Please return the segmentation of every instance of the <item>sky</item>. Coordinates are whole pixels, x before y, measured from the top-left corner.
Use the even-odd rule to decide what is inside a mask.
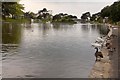
[[[47,8],[47,10],[52,10],[52,14],[54,15],[60,13],[65,13],[77,16],[79,18],[80,18],[82,14],[86,12],[90,12],[92,14],[99,12],[101,9],[108,5],[110,5],[117,0],[58,0],[60,1],[54,0],[21,0],[20,3],[20,4],[24,4],[25,10],[25,12],[30,11],[36,13],[40,10],[44,9],[42,8]]]

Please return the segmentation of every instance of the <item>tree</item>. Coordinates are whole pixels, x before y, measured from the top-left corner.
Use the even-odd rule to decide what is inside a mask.
[[[54,16],[53,17],[52,22],[56,22],[69,23],[77,23],[74,21],[78,18],[75,16],[66,14],[60,13],[58,14],[57,14]]]
[[[117,1],[112,4],[112,5],[104,7],[101,11],[100,13],[99,11],[99,19],[97,18],[98,20],[102,19],[100,20],[107,18],[108,20],[108,21],[112,22],[110,21],[115,22],[119,22],[120,20],[120,0]],[[91,18],[92,22],[94,20],[96,20],[96,14],[98,13],[94,14],[93,14]]]
[[[37,18],[42,20],[44,22],[51,21],[52,14],[50,14],[48,10],[46,8],[42,8],[44,9],[38,11],[38,17]]]
[[[85,20],[89,20],[91,16],[90,13],[91,12],[87,12],[83,14],[82,13],[81,19]]]
[[[24,15],[25,18],[30,19],[35,19],[36,18],[36,14],[32,12],[25,12]]]
[[[8,17],[12,16],[10,17],[15,18],[19,16],[23,15],[23,11],[24,9],[23,5],[19,4],[16,2],[2,2],[2,16],[5,20],[6,17]]]
[[[101,15],[101,13],[99,12],[95,14],[94,14],[90,17],[90,21],[98,21],[100,19]]]
[[[113,22],[117,22],[120,21],[120,1],[116,1],[118,2],[113,2],[115,3],[111,5],[111,13],[110,18],[111,18]]]
[[[61,15],[57,14],[54,16],[53,17],[53,21],[60,21],[61,17]]]
[[[104,7],[101,11],[101,16],[102,18],[109,17],[111,12],[110,6],[108,6]]]
[[[120,21],[120,1],[118,1],[114,2],[111,6],[107,6],[102,9],[101,12],[101,17],[103,18],[108,17],[111,21],[116,22]]]
[[[38,18],[43,19],[45,19],[47,17],[48,13],[47,9],[45,8],[42,9],[44,10],[39,10],[38,13],[39,14]]]

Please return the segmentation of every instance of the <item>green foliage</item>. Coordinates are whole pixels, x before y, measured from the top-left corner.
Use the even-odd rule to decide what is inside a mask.
[[[101,17],[106,18],[104,17],[109,17],[109,19],[110,19],[114,22],[120,21],[120,1],[116,1],[118,2],[114,2],[111,6],[108,6],[102,9],[101,12]]]
[[[61,13],[57,14],[54,16],[52,16],[46,8],[41,9],[43,10],[38,11],[38,17],[37,18],[41,20],[43,22],[47,22],[48,21],[52,22],[56,22],[60,23],[58,22],[62,23],[60,22],[65,23],[75,23],[75,20],[73,20],[78,18],[75,16],[70,15]]]
[[[98,21],[99,20],[101,16],[100,17],[100,12],[95,14],[94,14],[90,17],[90,21]]]
[[[104,20],[110,23],[116,23],[120,21],[120,1],[117,1],[112,4],[112,5],[104,7],[101,11],[101,12],[95,14],[94,13],[90,19],[92,21],[103,22],[103,20]]]
[[[114,21],[112,22],[116,22],[120,21],[120,1],[116,2],[113,2],[115,3],[111,5],[111,13],[110,18]]]
[[[104,7],[101,11],[101,16],[102,18],[109,17],[110,16],[110,12],[111,12],[110,6],[108,6]]]
[[[22,15],[23,15],[23,11],[24,9],[23,5],[19,4],[16,2],[2,2],[2,15],[3,19],[7,19],[5,18],[8,17],[16,18]]]
[[[87,19],[91,17],[91,16],[90,12],[85,12],[87,13],[82,14],[81,19],[85,20],[89,20]]]
[[[24,14],[24,18],[31,19],[35,19],[36,18],[36,14],[32,12],[25,12]]]
[[[53,22],[66,23],[77,23],[74,21],[78,18],[75,16],[70,15],[66,14],[60,13],[58,15],[57,13],[54,17],[53,15],[52,23]]]
[[[44,9],[38,11],[38,15],[37,19],[39,19],[44,22],[52,21],[51,20],[51,18],[52,16],[46,8],[42,8]]]
[[[120,20],[120,1],[117,1],[112,4],[112,5],[104,7],[101,11],[100,14],[99,18],[101,19],[105,19],[108,18],[110,20],[108,20],[111,24],[111,22],[114,23],[119,22]],[[92,15],[91,20],[94,21],[95,21],[96,17],[95,19],[96,14],[94,15]]]
[[[6,20],[2,20],[2,21],[14,23],[18,23],[29,22],[29,20],[27,19],[18,19],[6,18]]]

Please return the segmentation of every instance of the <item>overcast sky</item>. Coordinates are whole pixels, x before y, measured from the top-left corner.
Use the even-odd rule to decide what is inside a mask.
[[[23,4],[24,4],[25,10],[26,11],[31,11],[37,13],[39,9],[40,10],[44,8],[47,8],[48,10],[52,10],[53,15],[55,14],[62,13],[66,13],[70,14],[75,15],[79,18],[82,14],[83,13],[87,12],[87,11],[91,12],[91,14],[98,12],[104,7],[108,5],[110,5],[117,0],[58,0],[60,1],[54,0],[21,0],[20,3]]]

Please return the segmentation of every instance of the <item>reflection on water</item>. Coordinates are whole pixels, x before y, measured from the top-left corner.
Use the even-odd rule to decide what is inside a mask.
[[[98,25],[99,33],[105,35],[103,34],[107,34],[109,30],[108,29],[105,25]],[[101,28],[101,26],[102,26],[102,27]]]
[[[94,55],[95,50],[91,47],[91,43],[99,36],[106,34],[107,29],[104,26],[88,24],[77,24],[73,25],[63,24],[46,24],[40,23],[24,24],[4,23],[3,22],[2,31],[2,43],[5,44],[18,44],[19,46],[17,50],[8,51],[7,54],[11,53],[14,55],[6,56],[6,57],[3,61],[3,77],[9,77],[13,78],[20,77],[27,77],[46,78],[83,78],[88,77],[90,71],[94,63],[95,58]]]
[[[21,26],[18,24],[6,23],[4,24],[3,22],[2,33],[2,43],[5,44],[11,43],[14,44],[19,44],[21,39]]]
[[[41,25],[43,33],[43,35],[48,35],[48,33],[47,33],[51,27],[51,25],[45,24],[45,23]]]
[[[24,27],[27,31],[31,32],[30,33],[34,31],[32,28],[36,29],[38,28],[33,27],[36,26],[36,27],[39,26],[38,29],[39,31],[42,31],[42,35],[48,35],[49,30],[55,29],[56,30],[60,30],[58,31],[62,30],[66,30],[65,31],[69,29],[69,30],[74,28],[75,24],[73,27],[73,25],[61,24],[52,24],[54,25],[50,24],[44,24],[46,23],[37,24],[32,24],[34,25],[30,24],[22,24],[8,23],[3,23],[2,32],[2,38],[3,42],[1,43],[6,44],[10,43],[15,44],[19,44],[21,40],[21,36],[22,38],[21,34],[23,34],[20,32],[24,31],[22,27]],[[87,32],[91,30],[92,28],[92,31],[96,30],[100,33],[98,34],[106,35],[107,33],[108,28],[106,27],[104,26],[106,25],[96,25],[84,24],[79,26],[81,26],[80,29],[81,27],[82,31],[86,32],[87,30]]]
[[[87,33],[92,29],[89,27],[92,27],[88,25],[90,24],[85,24],[80,26],[83,26],[81,28],[84,34],[85,33],[86,34]]]

